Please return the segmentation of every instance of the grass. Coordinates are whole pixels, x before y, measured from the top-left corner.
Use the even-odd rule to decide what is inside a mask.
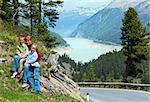
[[[10,77],[11,73],[10,72],[12,64],[12,62],[8,63],[5,63],[1,64],[0,62],[0,102],[79,102],[73,98],[72,98],[68,95],[63,95],[59,93],[55,94],[46,94],[41,92],[40,94],[35,93],[31,93],[29,90],[25,90],[21,88],[21,83],[17,81],[19,80],[11,79]],[[15,52],[15,48],[18,43],[18,36],[21,34],[27,33],[24,28],[16,26],[14,27],[10,24],[6,22],[5,22],[0,19],[0,40],[2,40],[6,42],[7,44],[2,46],[1,44],[0,47],[2,47],[3,51],[0,55],[0,57],[5,57],[7,56],[6,53],[10,52],[9,55],[14,56]],[[39,42],[36,42],[40,47],[39,51],[40,50],[43,55],[43,53],[46,54],[52,53],[46,48],[45,48],[43,42],[37,41]]]
[[[10,71],[11,67],[10,66],[12,65],[5,63],[7,64],[1,64],[0,67],[0,102],[78,102],[78,101],[74,99],[67,95],[63,95],[59,93],[57,94],[48,94],[42,93],[42,92],[38,94],[36,93],[32,93],[28,90],[22,89],[21,87],[21,83],[17,81],[19,80],[13,79],[11,79],[10,76]]]

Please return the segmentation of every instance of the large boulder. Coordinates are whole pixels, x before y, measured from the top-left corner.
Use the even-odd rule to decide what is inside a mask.
[[[48,69],[48,75],[47,77],[41,76],[40,81],[41,81],[42,91],[52,93],[61,93],[67,95],[69,95],[74,98],[81,101],[81,102],[85,102],[84,101],[80,92],[80,88],[79,88],[78,84],[75,83],[72,79],[68,78],[68,76],[64,74],[60,71],[61,66],[59,64],[57,60],[58,60],[59,56],[60,55],[54,54],[50,55],[46,58],[46,63],[51,63],[52,66]]]

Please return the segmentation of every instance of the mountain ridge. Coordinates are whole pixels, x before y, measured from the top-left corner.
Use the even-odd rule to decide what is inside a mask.
[[[57,21],[55,29],[52,29],[53,31],[58,33],[59,35],[63,37],[67,37],[70,36],[70,35],[75,29],[78,25],[79,24],[90,17],[98,11],[99,11],[100,8],[90,8],[78,7],[74,10],[69,11],[63,10],[61,10],[60,13],[60,19]]]
[[[98,12],[88,19],[87,19],[83,22],[79,24],[76,30],[75,29],[71,36],[72,37],[81,37],[91,39],[95,41],[104,40],[102,41],[107,41],[119,44],[121,43],[120,39],[121,33],[120,27],[122,26],[122,21],[124,13],[127,9],[128,8],[123,7],[125,5],[122,5],[122,7],[117,7],[112,8],[113,4],[114,4],[116,3],[114,2],[118,0],[116,0],[112,2],[107,6],[103,9]],[[143,1],[138,0],[134,0],[134,3],[130,4],[138,11],[142,24],[145,26],[148,22],[149,20],[149,16],[150,12],[148,9],[150,9],[150,1],[148,0],[141,0]],[[118,1],[123,1],[124,0],[120,0]],[[127,4],[131,2],[131,1],[127,3]],[[127,6],[130,7],[130,5]],[[128,1],[130,0],[126,0]],[[136,2],[138,3],[135,3]],[[132,5],[133,4],[135,5]]]

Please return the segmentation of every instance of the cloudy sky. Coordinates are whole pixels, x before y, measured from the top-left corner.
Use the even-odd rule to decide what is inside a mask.
[[[77,7],[99,7],[103,8],[104,7],[112,1],[113,0],[64,0],[64,3],[63,8],[66,10],[72,10],[76,8]]]

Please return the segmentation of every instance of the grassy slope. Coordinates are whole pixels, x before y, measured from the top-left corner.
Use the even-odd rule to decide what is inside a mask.
[[[30,93],[30,91],[22,89],[21,87],[21,83],[17,80],[13,79],[10,78],[10,72],[11,66],[7,63],[5,64],[1,64],[0,67],[0,102],[77,102],[74,99],[68,96],[63,95],[59,94],[60,93],[54,95],[50,94],[47,94],[47,95],[43,93],[38,94],[34,93]]]
[[[68,96],[65,96],[58,93],[58,94],[52,95],[50,94],[46,95],[43,93],[39,94],[33,93],[29,93],[31,92],[27,90],[23,90],[21,87],[21,83],[14,79],[10,79],[10,72],[12,63],[6,63],[4,64],[0,64],[0,102],[77,102],[74,99]],[[9,46],[9,51],[11,51],[12,57],[14,54],[14,50],[16,45],[18,41],[18,39],[17,35],[24,32],[21,27],[13,27],[10,25],[2,22],[4,21],[0,20],[0,40],[6,41]],[[3,52],[4,53],[0,54],[0,57],[6,57],[5,52],[8,47],[8,46],[1,46],[3,50]],[[42,46],[43,46],[42,42],[36,42]]]

